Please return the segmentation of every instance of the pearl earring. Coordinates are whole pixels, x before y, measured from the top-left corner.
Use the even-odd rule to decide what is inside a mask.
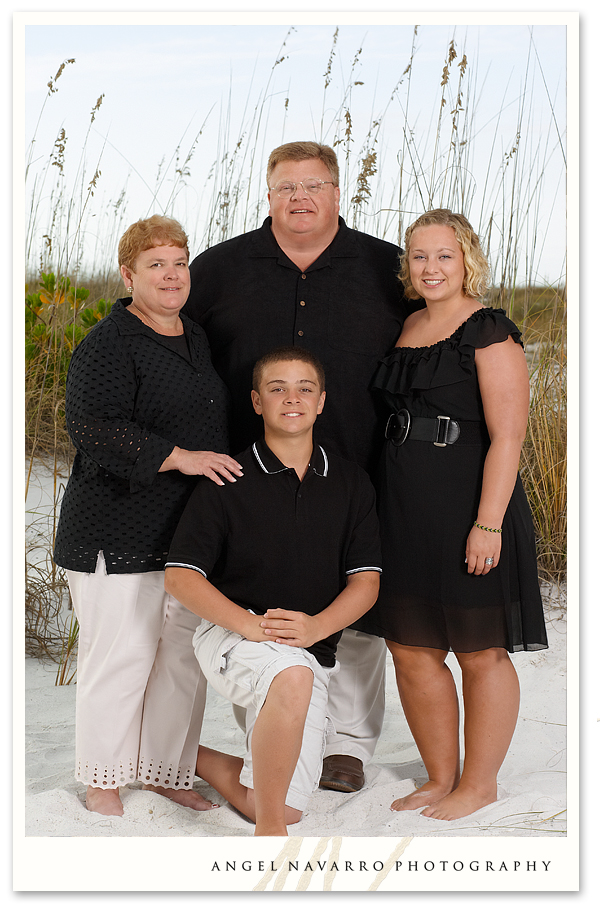
[[[126,288],[126,289],[128,293],[132,293],[133,292],[133,288],[134,287],[130,286]]]

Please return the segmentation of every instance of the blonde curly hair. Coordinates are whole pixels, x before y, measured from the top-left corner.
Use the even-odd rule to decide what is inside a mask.
[[[467,219],[463,215],[452,212],[448,209],[435,209],[425,213],[406,229],[404,251],[401,257],[401,268],[398,276],[403,285],[405,297],[409,299],[420,299],[420,295],[415,290],[410,279],[409,257],[411,236],[416,229],[434,225],[449,226],[454,230],[457,241],[463,253],[465,270],[463,289],[465,296],[472,298],[480,298],[490,285],[490,271],[488,262],[481,248],[478,236]]]

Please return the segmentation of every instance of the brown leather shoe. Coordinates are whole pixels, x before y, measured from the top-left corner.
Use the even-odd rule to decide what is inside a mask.
[[[365,780],[362,760],[346,755],[330,755],[324,759],[322,773],[319,787],[344,792],[357,792],[363,787]]]

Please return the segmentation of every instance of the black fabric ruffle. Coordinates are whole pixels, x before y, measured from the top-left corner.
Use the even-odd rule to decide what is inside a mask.
[[[414,391],[438,388],[466,381],[472,376],[475,369],[474,350],[507,340],[509,336],[522,345],[521,333],[517,327],[506,315],[503,309],[482,308],[478,310],[449,337],[431,346],[418,348],[396,347],[380,362],[371,384],[371,389],[396,396],[409,394]]]

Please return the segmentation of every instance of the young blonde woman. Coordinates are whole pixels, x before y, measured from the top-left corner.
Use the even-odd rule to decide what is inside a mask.
[[[381,523],[383,543],[383,574],[379,602],[362,620],[362,629],[385,638],[393,657],[401,702],[429,777],[425,784],[392,804],[394,811],[424,808],[421,814],[448,821],[468,815],[497,800],[497,775],[511,742],[519,709],[519,681],[508,653],[548,647],[537,576],[534,532],[530,512],[518,473],[519,456],[526,429],[529,403],[528,372],[519,330],[500,309],[483,308],[479,299],[486,289],[489,271],[476,234],[466,219],[445,209],[426,212],[407,230],[401,277],[408,298],[422,298],[426,306],[407,317],[395,348],[380,364],[373,383],[391,409],[381,476]],[[464,762],[461,773],[459,758],[459,704],[453,677],[445,658],[453,650],[462,672],[464,708]]]

